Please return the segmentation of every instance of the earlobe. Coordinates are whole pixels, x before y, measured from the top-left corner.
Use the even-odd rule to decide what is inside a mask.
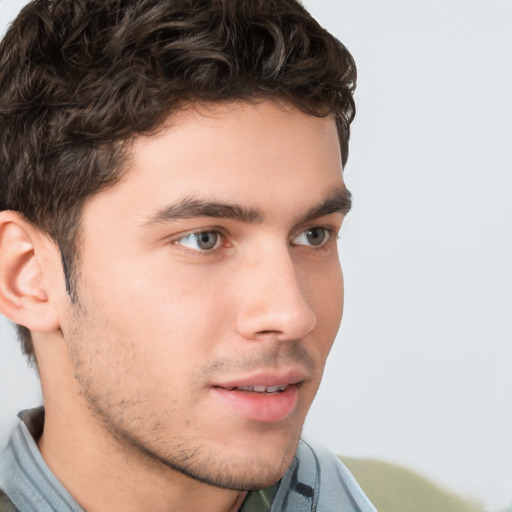
[[[0,214],[0,311],[13,322],[24,326],[32,331],[45,332],[58,328],[58,316],[45,285],[45,248],[41,241],[41,233],[16,212],[4,211]]]

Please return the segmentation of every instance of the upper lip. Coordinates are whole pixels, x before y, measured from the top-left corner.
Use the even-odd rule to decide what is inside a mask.
[[[305,371],[298,368],[292,368],[278,371],[262,371],[249,375],[240,377],[236,377],[226,381],[215,383],[213,387],[218,387],[228,389],[239,387],[266,386],[267,387],[273,386],[292,385],[297,384],[303,381],[307,378],[307,374]]]

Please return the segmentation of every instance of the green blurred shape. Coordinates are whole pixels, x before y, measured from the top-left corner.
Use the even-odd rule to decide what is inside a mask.
[[[377,460],[367,459],[359,459],[342,456],[340,458],[349,469],[379,512],[484,512],[483,508],[474,503],[468,502],[444,490],[422,476],[401,466]]]

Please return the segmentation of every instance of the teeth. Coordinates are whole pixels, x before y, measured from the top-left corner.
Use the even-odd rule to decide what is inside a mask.
[[[259,385],[251,386],[239,386],[235,388],[242,391],[248,391],[262,393],[266,392],[269,393],[273,393],[281,391],[284,391],[287,387],[286,383],[282,385],[272,386],[263,386]]]
[[[283,391],[285,390],[287,386],[285,385],[279,385],[277,386],[271,386],[267,387],[267,392],[271,392]]]

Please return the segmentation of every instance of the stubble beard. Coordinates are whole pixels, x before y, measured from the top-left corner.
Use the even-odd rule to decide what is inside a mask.
[[[123,400],[112,399],[108,389],[98,384],[94,374],[90,369],[96,369],[90,354],[85,353],[78,340],[83,339],[84,333],[92,325],[98,325],[91,314],[86,312],[85,308],[81,307],[75,313],[67,342],[75,372],[74,376],[79,386],[79,391],[94,419],[108,435],[117,451],[124,459],[133,461],[133,467],[164,468],[211,486],[238,491],[247,491],[263,489],[277,482],[284,474],[293,460],[299,441],[305,415],[296,419],[296,428],[291,431],[280,452],[267,460],[263,458],[259,459],[247,451],[226,457],[221,448],[216,450],[214,446],[208,446],[208,439],[204,437],[198,438],[186,432],[186,420],[177,426],[178,436],[169,436],[172,425],[162,429],[164,423],[156,410],[149,410],[147,404],[153,402],[142,395]],[[205,375],[242,366],[246,369],[264,364],[276,364],[276,355],[268,351],[250,362],[234,362],[226,359],[214,362],[204,369]],[[280,359],[299,361],[309,367],[314,367],[313,362],[299,342],[295,341],[289,346],[296,347]],[[260,437],[264,444],[267,433],[276,427],[272,425],[253,425],[254,435]],[[111,345],[122,344],[120,340],[110,340]],[[80,325],[85,326],[81,333]]]
[[[143,466],[155,468],[165,468],[207,485],[231,490],[244,491],[260,490],[270,486],[278,481],[288,469],[295,455],[300,438],[302,423],[297,433],[289,438],[288,442],[277,458],[271,463],[257,459],[246,453],[242,453],[236,458],[224,459],[223,453],[206,446],[204,440],[198,440],[194,444],[189,437],[184,442],[177,439],[163,440],[153,439],[149,442],[134,433],[147,431],[147,427],[132,425],[129,430],[122,427],[123,422],[116,421],[115,411],[103,409],[96,398],[91,398],[85,389],[83,393],[94,416],[100,421],[103,428],[114,441],[116,450],[127,460],[136,461]],[[262,443],[268,427],[260,426],[254,434],[262,437]]]

